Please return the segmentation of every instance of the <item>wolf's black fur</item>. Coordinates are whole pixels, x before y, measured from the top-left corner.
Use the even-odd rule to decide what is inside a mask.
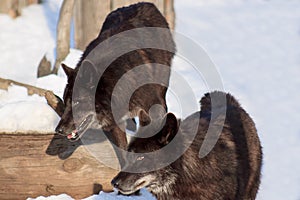
[[[260,143],[254,123],[250,117],[235,99],[229,94],[225,94],[221,92],[213,92],[204,96],[201,100],[201,111],[193,114],[179,124],[175,116],[170,113],[166,115],[163,127],[157,134],[149,138],[141,138],[137,137],[128,145],[128,151],[139,153],[154,152],[169,144],[175,136],[180,138],[172,152],[162,153],[162,156],[168,157],[175,153],[186,144],[190,144],[187,149],[177,160],[165,167],[153,171],[137,173],[128,172],[128,168],[135,169],[139,169],[146,166],[153,165],[159,166],[159,162],[148,158],[148,154],[143,154],[136,158],[127,158],[127,168],[124,168],[112,181],[113,186],[118,189],[121,193],[128,194],[132,193],[143,187],[145,187],[156,196],[158,200],[193,200],[197,199],[206,200],[242,200],[255,199],[260,183],[260,176],[262,160],[262,153]],[[203,158],[199,158],[199,151],[206,135],[209,125],[213,128],[220,127],[222,132],[216,144],[208,155]],[[216,118],[212,119],[211,111],[212,113],[211,99],[212,95],[214,99],[223,98],[227,99],[227,105],[226,116],[219,114]],[[198,126],[198,130],[194,139],[187,139],[190,134],[191,127]],[[218,113],[218,109],[222,110],[226,106],[219,104],[214,112]],[[225,124],[222,124],[222,120],[225,116]],[[145,135],[143,131],[137,134]],[[213,102],[218,104],[218,100]]]
[[[104,23],[101,31],[97,38],[88,45],[76,67],[74,70],[63,65],[63,68],[68,77],[68,83],[65,89],[64,96],[65,111],[56,129],[58,133],[67,135],[73,132],[77,132],[74,121],[72,104],[76,108],[79,118],[77,123],[82,125],[79,135],[81,135],[89,128],[93,128],[92,124],[98,124],[107,134],[116,145],[120,147],[125,148],[127,144],[125,133],[117,125],[121,119],[114,119],[112,114],[111,103],[112,93],[117,82],[123,75],[137,66],[142,65],[146,65],[142,74],[138,74],[130,80],[130,85],[136,85],[136,79],[143,77],[147,78],[151,77],[160,76],[165,85],[153,84],[146,84],[136,90],[131,97],[129,104],[129,111],[125,109],[127,105],[121,106],[120,112],[122,113],[122,117],[133,118],[141,110],[148,112],[152,105],[157,104],[161,105],[166,112],[167,108],[165,98],[170,74],[170,70],[161,71],[157,68],[153,68],[153,63],[158,63],[170,67],[172,58],[175,51],[175,45],[170,30],[160,38],[153,38],[153,41],[159,41],[163,45],[170,46],[173,52],[157,49],[148,48],[131,51],[119,57],[110,64],[105,70],[98,83],[94,82],[100,78],[98,72],[104,69],[101,63],[95,66],[89,62],[84,63],[87,56],[92,52],[98,54],[94,50],[100,43],[113,36],[121,32],[137,28],[150,27],[157,27],[169,29],[168,25],[164,17],[152,3],[139,3],[130,6],[118,9],[109,14]],[[75,79],[81,79],[85,81],[79,82],[79,88],[76,88],[78,95],[77,99],[72,99],[73,90]],[[141,35],[137,38],[128,38],[128,41],[134,40],[142,43],[143,39],[150,39],[145,35]],[[114,52],[114,48],[108,48],[106,52]],[[92,98],[95,98],[95,105],[90,104]],[[101,59],[105,60],[105,55],[97,55]],[[92,91],[96,87],[96,94],[94,97]],[[96,114],[90,112],[95,108]],[[122,87],[126,88],[128,86],[124,85]]]

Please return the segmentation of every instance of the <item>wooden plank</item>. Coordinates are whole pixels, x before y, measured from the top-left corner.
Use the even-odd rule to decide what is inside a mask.
[[[71,24],[73,12],[74,8],[75,0],[64,0],[60,9],[59,18],[57,26],[56,37],[56,58],[54,68],[52,73],[57,74],[59,68],[62,61],[66,58],[69,53],[70,45],[70,38]]]
[[[12,17],[14,18],[20,15],[23,8],[29,5],[34,4],[40,3],[40,1],[38,0],[1,0],[0,7],[0,13],[3,13],[8,14]]]
[[[170,29],[173,30],[175,29],[175,15],[174,4],[174,0],[164,0],[164,16],[165,16],[167,21],[168,21]]]
[[[110,1],[89,0],[89,1],[76,0],[75,5],[74,17],[75,33],[75,42],[76,48],[83,50],[85,50],[86,46],[93,40],[97,37],[99,33],[106,16],[109,14],[111,7]]]
[[[85,50],[86,46],[94,39],[96,38],[99,33],[101,27],[107,15],[112,11],[116,9],[136,3],[141,2],[138,0],[113,0],[107,1],[91,0],[87,1],[77,0],[75,2],[74,16],[75,32],[75,45],[77,49]],[[151,2],[155,4],[158,8],[166,17],[172,29],[174,28],[174,11],[173,4],[174,4],[173,0],[147,0],[147,2]]]
[[[1,0],[0,7],[0,13],[4,13],[7,14],[8,13],[11,6],[10,5],[11,0]]]
[[[75,198],[83,198],[99,192],[100,190],[107,191],[111,191],[110,181],[116,175],[117,171],[104,165],[91,154],[86,147],[82,146],[80,142],[72,143],[60,136],[55,136],[52,134],[41,135],[33,134],[0,134],[0,200],[11,199],[25,199],[28,197],[36,197],[41,195],[46,196],[57,194],[65,193]],[[99,157],[103,156],[103,159],[110,159],[114,162],[116,162],[114,151],[107,151],[102,155],[99,149]],[[103,148],[111,148],[109,143],[103,142]]]

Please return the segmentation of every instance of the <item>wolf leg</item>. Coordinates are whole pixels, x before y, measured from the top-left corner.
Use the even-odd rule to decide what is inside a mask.
[[[124,151],[126,150],[127,146],[127,141],[126,134],[119,126],[115,125],[110,131],[105,131],[105,133],[107,137],[113,145],[114,150],[119,161],[121,170],[125,163],[125,158]],[[124,126],[125,128],[125,123]]]

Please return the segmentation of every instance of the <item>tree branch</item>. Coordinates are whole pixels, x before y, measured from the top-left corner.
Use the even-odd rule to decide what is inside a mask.
[[[40,88],[30,85],[18,82],[13,80],[0,78],[0,89],[7,90],[9,86],[14,85],[25,87],[27,90],[28,95],[30,95],[37,94],[37,95],[45,97],[49,106],[61,117],[64,111],[64,105],[62,100],[56,95],[51,91]]]

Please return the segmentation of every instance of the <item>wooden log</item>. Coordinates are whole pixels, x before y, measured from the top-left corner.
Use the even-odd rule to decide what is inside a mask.
[[[96,38],[99,33],[100,29],[101,28],[106,16],[112,11],[120,7],[128,6],[128,5],[139,2],[138,0],[111,0],[105,1],[93,0],[85,1],[79,0],[75,0],[74,18],[75,32],[74,36],[75,38],[75,47],[78,49],[85,50],[86,47],[92,40]],[[174,29],[175,23],[174,5],[174,0],[146,0],[155,4],[158,8],[166,17],[171,29]]]
[[[174,0],[164,0],[164,13],[163,13],[165,17],[169,24],[170,29],[173,30],[175,29],[175,15],[174,4]]]
[[[0,133],[0,200],[12,200],[25,199],[31,197],[55,195],[65,193],[77,199],[80,199],[97,193],[101,190],[108,191],[112,190],[110,183],[111,179],[116,175],[117,171],[105,166],[98,160],[83,146],[69,142],[64,137],[51,134],[40,134],[36,133],[22,134],[14,134]],[[117,160],[112,149],[111,154],[108,155],[99,151],[99,155],[105,159]],[[66,157],[58,158],[57,154],[67,151],[75,147],[73,154]],[[103,148],[111,148],[109,143],[104,144]],[[52,153],[54,155],[47,155]]]
[[[66,57],[69,53],[70,45],[70,35],[71,23],[73,11],[75,0],[64,0],[61,8],[60,11],[59,19],[57,27],[57,29],[56,51],[57,51],[55,64],[53,70],[53,74],[57,74],[59,68],[61,63]]]
[[[0,78],[0,89],[7,90],[9,86],[14,85],[25,87],[27,90],[28,95],[31,95],[36,94],[40,96],[44,96],[46,99],[49,106],[61,117],[64,111],[64,105],[61,99],[57,96],[51,91],[40,88],[26,84],[18,82],[13,80]]]
[[[99,33],[106,16],[109,14],[111,7],[110,1],[108,0],[103,1],[95,0],[84,1],[80,0],[76,0],[74,14],[75,36],[75,44],[76,48],[83,50],[85,50],[85,49],[89,43],[97,37]]]
[[[39,78],[45,76],[46,76],[52,73],[51,67],[51,63],[48,59],[47,61],[47,58],[45,54],[39,64],[37,73],[37,77]]]
[[[21,15],[21,12],[23,8],[31,4],[34,4],[41,3],[41,0],[1,0],[0,7],[0,13],[2,13],[9,14],[12,18],[16,18],[17,16]]]
[[[28,95],[31,95],[36,94],[40,96],[45,96],[45,93],[49,90],[47,90],[30,85],[18,82],[13,80],[0,78],[0,89],[7,90],[8,90],[8,87],[12,85],[16,85],[18,86],[25,87],[27,89]]]

